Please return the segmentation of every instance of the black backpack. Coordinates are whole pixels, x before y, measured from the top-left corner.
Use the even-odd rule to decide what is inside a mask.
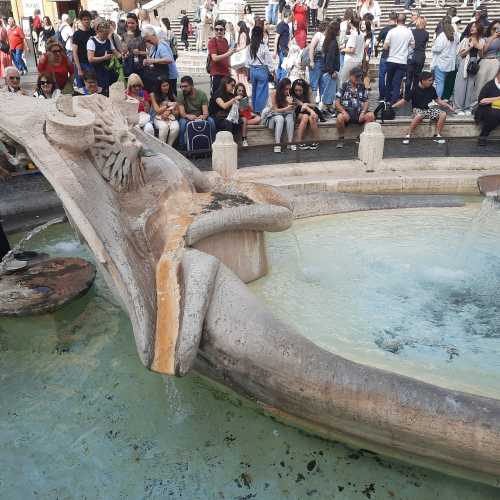
[[[377,120],[380,119],[382,122],[394,120],[396,116],[395,110],[393,108],[390,104],[385,102],[381,102],[374,111],[374,114]]]

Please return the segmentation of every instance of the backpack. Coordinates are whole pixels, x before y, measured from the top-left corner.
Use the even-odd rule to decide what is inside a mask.
[[[55,34],[55,39],[65,47],[66,42],[63,39],[62,34],[60,29],[58,29]]]
[[[382,122],[383,124],[386,120],[389,121],[393,120],[396,118],[396,114],[394,109],[390,104],[385,102],[381,102],[374,111],[374,116],[375,114],[376,119],[379,119],[379,115]]]
[[[177,61],[178,55],[177,40],[175,34],[172,34],[171,38],[168,41],[175,61],[176,59]]]
[[[187,152],[192,153],[198,152],[203,155],[207,155],[211,153],[213,139],[210,124],[207,120],[195,120],[187,123],[185,135],[185,140],[187,147]]]

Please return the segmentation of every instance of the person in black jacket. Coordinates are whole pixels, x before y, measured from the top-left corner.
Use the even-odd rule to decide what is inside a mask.
[[[418,85],[420,75],[424,67],[425,59],[426,46],[429,40],[429,34],[426,30],[426,18],[419,16],[416,21],[416,27],[412,31],[415,42],[415,46],[408,59],[405,89],[405,96],[411,96],[414,86]]]
[[[486,83],[480,92],[478,99],[478,107],[476,111],[475,118],[476,122],[480,125],[481,129],[478,141],[478,145],[486,145],[489,134],[500,125],[500,67],[496,76],[493,80]]]
[[[340,24],[335,21],[329,24],[325,32],[325,37],[322,48],[324,56],[324,72],[322,76],[323,82],[322,87],[325,89],[321,98],[321,106],[323,111],[331,114],[329,115],[335,116],[335,109],[334,105],[337,86],[338,73],[340,69],[340,52],[337,40],[340,30]]]
[[[189,49],[189,44],[188,40],[189,32],[189,26],[190,22],[185,10],[181,10],[181,13],[182,17],[180,21],[181,27],[181,35],[180,37],[185,46],[185,50],[188,51]]]

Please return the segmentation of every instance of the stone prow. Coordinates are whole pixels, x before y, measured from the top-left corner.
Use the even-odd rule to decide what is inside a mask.
[[[478,188],[481,194],[485,196],[500,196],[500,174],[494,174],[492,175],[485,175],[478,178],[477,181]]]

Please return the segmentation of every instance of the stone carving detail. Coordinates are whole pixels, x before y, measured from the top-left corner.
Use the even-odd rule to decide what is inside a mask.
[[[99,95],[78,97],[78,107],[93,112],[95,116],[94,129],[95,143],[89,150],[91,159],[101,174],[111,185],[117,191],[133,191],[144,185],[144,170],[140,157],[141,145],[130,131],[126,119],[109,101],[106,97]]]

